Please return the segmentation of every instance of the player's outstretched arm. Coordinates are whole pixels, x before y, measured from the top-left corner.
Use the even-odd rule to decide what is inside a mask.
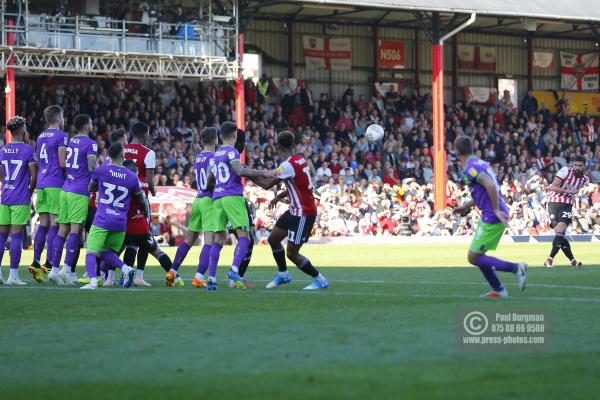
[[[454,214],[461,215],[466,215],[475,205],[475,201],[471,200],[458,207],[456,207],[453,211]]]
[[[254,182],[260,187],[266,190],[270,189],[281,182],[282,180],[278,177],[274,178],[252,178],[253,183]]]
[[[253,179],[254,178],[274,178],[278,176],[277,171],[256,170],[245,167],[242,165],[239,159],[235,159],[231,161],[232,170],[233,169],[235,174],[241,177],[245,177]]]
[[[37,169],[38,171],[37,164],[34,162],[30,162],[28,165],[30,171],[31,179],[30,177],[29,189],[31,195],[35,191],[36,185]]]

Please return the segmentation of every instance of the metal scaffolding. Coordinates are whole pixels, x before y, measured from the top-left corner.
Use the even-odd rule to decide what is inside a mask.
[[[116,77],[148,79],[185,79],[204,80],[217,79],[229,80],[237,78],[237,61],[230,61],[224,57],[211,57],[207,58],[195,57],[158,55],[149,56],[145,54],[95,53],[82,51],[26,48],[16,47],[2,48],[2,70],[9,66],[8,61],[12,55],[13,63],[11,67],[18,71],[34,74],[72,76]]]
[[[134,21],[116,20],[101,16],[93,17],[72,17],[37,15],[29,14],[28,1],[17,12],[1,8],[2,41],[0,45],[2,73],[8,66],[16,71],[30,74],[158,79],[230,80],[238,77],[237,37],[238,31],[237,1],[203,0],[201,4],[200,19],[178,24],[171,24],[155,19],[144,21]]]

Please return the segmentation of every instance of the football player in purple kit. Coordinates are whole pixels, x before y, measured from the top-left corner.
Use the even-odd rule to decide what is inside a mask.
[[[179,245],[172,268],[166,275],[165,284],[173,287],[176,283],[178,270],[190,249],[197,240],[203,231],[203,245],[200,255],[197,270],[192,285],[198,288],[206,287],[210,290],[216,289],[216,263],[209,269],[209,261],[210,251],[213,244],[214,226],[213,188],[209,183],[208,179],[214,164],[214,155],[218,140],[216,128],[209,127],[202,130],[199,136],[204,150],[197,153],[195,160],[195,171],[198,190],[197,198],[194,200],[188,228],[188,233],[184,242]],[[208,283],[204,278],[207,268],[209,273]]]
[[[48,276],[49,280],[58,284],[77,284],[77,278],[71,267],[75,267],[76,259],[84,224],[87,218],[90,193],[88,188],[92,173],[97,168],[97,143],[89,137],[93,129],[92,120],[88,114],[80,114],[74,117],[73,123],[77,134],[70,139],[67,147],[66,174],[66,181],[62,188],[60,199],[60,209],[57,221],[59,225],[59,231],[53,244],[54,252],[52,259],[52,270]],[[65,241],[66,246],[65,265],[59,270]]]
[[[11,237],[10,250],[10,271],[6,284],[21,286],[27,284],[19,279],[18,270],[21,259],[23,234],[23,230],[31,215],[31,195],[35,189],[37,172],[37,168],[32,147],[25,143],[28,139],[25,117],[15,116],[8,121],[7,126],[13,137],[12,141],[0,149],[0,178],[2,182],[0,202],[0,265],[2,260],[9,232]],[[0,284],[4,282],[0,269]]]
[[[495,175],[489,164],[474,155],[473,148],[473,142],[469,136],[460,136],[455,141],[455,149],[459,160],[463,167],[463,181],[471,188],[472,200],[455,209],[454,213],[461,215],[467,214],[476,205],[481,211],[482,216],[474,235],[472,243],[468,253],[468,262],[478,267],[493,290],[481,296],[491,298],[503,298],[508,297],[508,293],[497,276],[496,271],[509,272],[517,275],[520,291],[525,289],[527,278],[527,263],[512,263],[484,254],[489,251],[496,249],[504,233],[509,216],[509,210],[500,192]]]
[[[60,193],[65,180],[64,173],[66,158],[66,149],[68,138],[67,134],[62,130],[64,126],[64,119],[62,107],[53,104],[44,110],[44,115],[48,128],[36,138],[36,158],[38,163],[37,190],[37,203],[36,210],[39,215],[39,225],[33,241],[34,259],[29,271],[37,282],[43,282],[43,273],[47,275],[51,266],[53,244],[58,231],[56,220],[59,211]],[[46,262],[42,268],[40,262],[45,243],[47,248]]]
[[[89,188],[90,192],[98,192],[97,199],[97,209],[87,242],[86,270],[91,282],[80,289],[97,289],[98,285],[97,274],[97,255],[106,263],[121,269],[125,277],[123,287],[130,287],[133,282],[135,271],[132,267],[124,264],[118,256],[124,241],[127,224],[127,218],[132,196],[136,196],[137,202],[146,216],[149,215],[148,204],[145,200],[145,195],[141,188],[137,175],[122,165],[124,158],[124,147],[119,143],[115,143],[109,148],[108,153],[111,163],[103,165],[93,172]]]
[[[231,268],[227,273],[227,277],[235,282],[236,286],[241,289],[245,288],[242,278],[239,274],[239,269],[249,249],[249,223],[247,210],[243,194],[242,177],[253,178],[277,178],[277,171],[264,171],[247,168],[242,165],[239,153],[234,146],[237,139],[237,126],[231,122],[224,122],[221,127],[221,138],[224,144],[215,153],[213,170],[209,179],[214,177],[215,183],[213,194],[213,201],[215,212],[215,232],[213,244],[210,251],[209,262],[209,269],[216,268],[224,241],[228,222],[236,232],[238,239]]]

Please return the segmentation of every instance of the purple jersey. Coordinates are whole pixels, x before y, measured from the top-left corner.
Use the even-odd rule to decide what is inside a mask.
[[[212,197],[213,193],[208,184],[208,180],[209,172],[213,171],[214,161],[214,153],[207,151],[202,151],[197,154],[195,160],[195,169],[196,179],[198,190],[197,198],[201,198],[209,196]]]
[[[228,146],[223,146],[214,154],[214,162],[213,173],[215,177],[215,186],[213,195],[213,199],[216,199],[227,196],[243,196],[243,188],[240,177],[236,175],[231,165],[231,161],[240,159],[239,152],[234,147]]]
[[[88,168],[88,156],[97,156],[97,145],[95,141],[86,136],[78,136],[73,137],[69,142],[67,147],[66,174],[66,180],[62,188],[63,191],[86,196],[90,196],[88,188],[92,175]]]
[[[31,195],[29,189],[31,175],[28,164],[35,163],[34,152],[32,146],[19,142],[13,141],[0,149],[0,167],[2,170],[2,178],[3,176],[0,204],[5,205],[21,205],[30,204],[31,200]]]
[[[94,171],[92,175],[92,180],[98,184],[97,209],[93,223],[96,226],[112,232],[126,232],[127,218],[132,196],[142,191],[137,175],[125,167],[118,165],[110,164],[101,166]]]
[[[467,162],[465,170],[463,171],[464,181],[470,188],[473,200],[482,213],[482,219],[484,223],[493,224],[501,222],[495,215],[490,198],[485,188],[477,180],[480,174],[485,174],[489,176],[496,186],[499,199],[499,209],[507,215],[509,214],[509,210],[503,198],[499,188],[495,174],[489,164],[477,157],[471,157]]]
[[[49,187],[52,188],[62,188],[65,180],[64,171],[60,166],[58,156],[58,151],[59,147],[66,147],[68,141],[67,134],[61,130],[53,129],[48,129],[40,134],[36,141],[36,156],[38,163],[37,188],[40,189]]]

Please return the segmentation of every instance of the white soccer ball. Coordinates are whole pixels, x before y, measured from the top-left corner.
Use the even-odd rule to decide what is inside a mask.
[[[376,124],[372,124],[367,128],[366,133],[366,137],[369,143],[370,142],[375,142],[381,140],[384,136],[384,130],[380,125]]]

